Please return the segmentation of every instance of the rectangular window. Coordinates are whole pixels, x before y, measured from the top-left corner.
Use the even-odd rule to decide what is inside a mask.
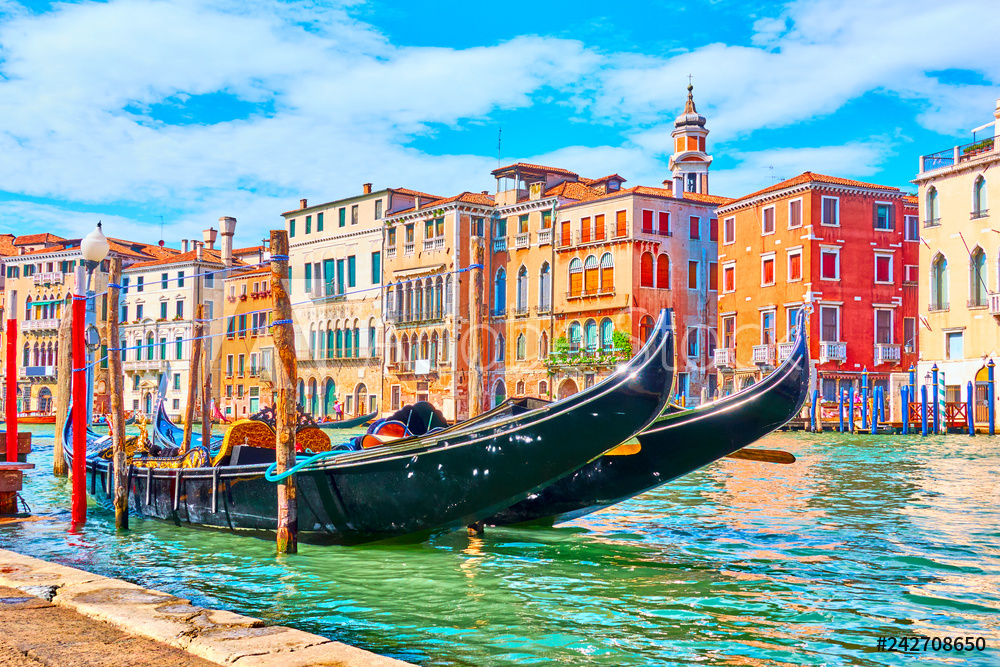
[[[775,284],[775,274],[774,269],[775,259],[773,253],[769,255],[761,258],[761,286],[770,286]]]
[[[429,219],[424,222],[425,226],[425,230],[424,235],[425,239],[432,239],[434,236],[434,223],[433,219]]]
[[[700,240],[700,218],[696,216],[690,216],[690,228],[689,232],[690,239],[695,240]]]
[[[583,217],[581,220],[581,235],[580,239],[581,243],[587,243],[591,241],[591,217]]]
[[[919,270],[919,265],[904,265],[904,283],[910,283],[915,284],[918,282]]]
[[[820,253],[821,265],[821,279],[828,280],[839,280],[839,258],[840,256],[839,249],[827,248],[823,248]]]
[[[723,232],[724,230],[723,244],[730,244],[735,242],[735,217],[724,218]]]
[[[404,243],[414,243],[415,233],[415,223],[410,223],[405,225],[405,234]]]
[[[775,233],[775,210],[774,206],[771,206],[763,209],[762,224],[762,234],[766,235]]]
[[[176,319],[183,319],[184,315],[184,303],[183,299],[176,302]]]
[[[337,294],[344,294],[346,290],[345,271],[345,260],[339,259],[337,262]]]
[[[698,327],[688,327],[686,340],[687,342],[687,358],[690,360],[697,359],[699,352],[699,331]]]
[[[893,208],[892,204],[886,203],[876,203],[874,209],[874,228],[877,230],[890,231],[894,229],[893,218]]]
[[[305,290],[308,294],[312,292],[312,263],[306,263],[304,268]]]
[[[228,318],[227,325],[227,339],[231,340],[235,338],[236,322],[235,316]]]
[[[181,373],[173,373],[173,387],[176,391],[181,389]]]
[[[351,210],[351,225],[357,225],[359,221],[359,205],[352,205]]]
[[[839,198],[831,197],[822,197],[822,211],[821,224],[825,226],[839,226]]]
[[[294,238],[295,234],[295,219],[290,219],[289,222],[289,236],[290,238]]]
[[[775,311],[771,310],[761,311],[761,345],[771,345],[775,343]]]
[[[383,200],[379,199],[375,201],[375,219],[378,220],[383,217]]]
[[[232,377],[234,368],[234,355],[230,354],[227,357],[226,373],[228,377]]]
[[[518,221],[518,233],[521,234],[527,233],[529,230],[529,215],[520,215]]]
[[[820,306],[820,340],[826,342],[839,342],[839,307],[835,306]]]
[[[710,241],[714,242],[718,241],[718,218],[710,218]]]
[[[310,234],[312,230],[312,216],[305,216],[305,233]]]
[[[258,353],[250,353],[250,376],[258,376]]]
[[[916,318],[910,317],[904,317],[904,327],[903,340],[905,351],[912,352],[915,350],[916,331]]]
[[[184,281],[185,275],[184,271],[179,271],[178,274],[178,279],[177,281],[178,287],[184,287]]]
[[[387,238],[386,245],[391,248],[394,248],[396,244],[396,230],[394,227],[388,229],[387,234]]]
[[[698,289],[698,269],[699,261],[689,261],[688,279],[689,289]]]
[[[339,227],[344,227],[346,224],[346,207],[341,207],[338,212],[339,216]]]
[[[138,292],[142,292],[144,288],[144,277],[142,276],[138,276],[137,279],[137,290]]]
[[[228,384],[227,386],[226,384],[226,397],[231,399],[233,396],[233,386],[232,384]],[[227,413],[229,413],[231,409],[227,407]]]
[[[237,333],[239,338],[245,338],[247,334],[247,314],[240,314],[238,322],[238,329]]]
[[[352,288],[356,286],[356,256],[352,255],[347,257],[348,271],[348,287]]]
[[[709,262],[709,289],[712,291],[718,291],[718,264],[715,262]]]
[[[658,213],[658,234],[665,236],[670,236],[670,212],[662,211]]]
[[[881,344],[890,344],[893,342],[892,329],[892,310],[886,309],[876,309],[875,313],[876,343]]]
[[[789,282],[800,281],[802,278],[802,254],[801,249],[793,251],[788,251],[787,279]]]
[[[796,327],[799,314],[801,311],[801,306],[795,306],[791,307],[786,307],[786,313],[787,341],[793,341],[797,333],[797,329]]]
[[[167,360],[167,338],[161,336],[160,341],[160,360]]]
[[[947,359],[952,360],[959,360],[964,358],[963,339],[963,332],[946,332],[946,351]]]
[[[143,318],[144,305],[142,304],[137,304],[136,311],[136,320],[140,322]]]
[[[541,213],[541,229],[548,229],[552,227],[552,210],[543,210]],[[602,215],[597,217],[599,217],[603,223],[604,216]],[[477,219],[473,219],[474,222]]]
[[[124,323],[128,321],[128,308],[127,304],[123,304],[121,307],[120,323]]]
[[[801,227],[802,223],[802,199],[796,199],[789,202],[788,207],[788,229]]]
[[[606,238],[605,217],[602,213],[594,216],[594,226],[595,230],[594,235],[594,240],[602,241]]]
[[[875,254],[875,283],[893,283],[893,278],[892,255],[888,254]]]
[[[135,375],[134,377],[133,375],[133,390],[138,390],[139,388],[140,380],[140,376],[139,375]],[[141,354],[141,350],[139,350],[137,356]]]
[[[615,236],[620,238],[626,236],[627,220],[627,214],[626,210],[616,211],[616,223]]]
[[[180,408],[180,399],[172,399],[172,409],[175,410],[179,410]]]
[[[317,232],[322,232],[324,228],[324,212],[318,212],[317,215]]]
[[[239,377],[243,377],[245,373],[245,354],[238,354],[238,364],[237,368]]]
[[[160,319],[166,320],[168,316],[168,303],[165,301],[160,303]]]
[[[161,289],[165,290],[168,289],[168,277],[169,277],[167,273],[162,273],[161,276]]]
[[[215,276],[213,272],[207,272],[204,276],[204,284],[205,288],[214,288]]]
[[[730,293],[735,292],[735,264],[729,264],[723,266],[723,293]]]
[[[731,349],[735,347],[735,330],[736,316],[727,316],[723,318],[723,347],[727,349]]]
[[[652,210],[648,210],[644,209],[642,212],[642,233],[653,234],[653,225],[654,213]]]
[[[473,217],[471,221],[471,228],[470,232],[472,236],[484,236],[484,217]]]
[[[910,241],[919,241],[919,233],[918,216],[907,215],[909,216],[905,216],[905,240]]]
[[[177,337],[175,340],[175,355],[177,360],[183,359],[183,338]]]
[[[371,264],[371,281],[373,285],[380,284],[381,280],[380,251],[376,251],[372,253]]]
[[[677,392],[687,398],[690,386],[689,380],[690,374],[687,372],[682,372],[677,374]]]

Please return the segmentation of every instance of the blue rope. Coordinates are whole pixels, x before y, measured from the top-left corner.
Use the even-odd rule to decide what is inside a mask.
[[[287,255],[271,255],[271,260],[276,261],[287,261],[289,260],[289,256]]]
[[[284,472],[279,474],[275,474],[277,467],[277,462],[270,465],[264,474],[265,480],[275,483],[283,481],[304,468],[321,460],[338,456],[344,454],[349,453],[354,450],[329,450],[331,451],[322,452],[299,462]]]

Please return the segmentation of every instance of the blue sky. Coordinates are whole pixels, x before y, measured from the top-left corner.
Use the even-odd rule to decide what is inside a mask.
[[[595,2],[488,5],[465,2],[278,2],[274,0],[119,0],[63,3],[0,1],[0,231],[49,231],[69,235],[86,233],[100,217],[113,236],[158,240],[162,215],[167,243],[194,236],[224,215],[236,216],[240,245],[258,242],[302,196],[316,203],[359,193],[364,182],[443,194],[494,189],[498,128],[503,127],[501,158],[553,164],[595,177],[617,171],[634,184],[658,185],[667,176],[671,123],[683,106],[688,74],[693,74],[697,107],[708,119],[712,193],[737,196],[808,170],[909,188],[919,156],[972,140],[969,130],[990,120],[1000,88],[1000,16],[991,2],[801,0],[784,4],[748,2]]]

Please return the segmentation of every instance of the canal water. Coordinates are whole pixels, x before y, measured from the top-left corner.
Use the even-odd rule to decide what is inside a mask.
[[[313,632],[421,665],[774,665],[999,665],[1000,655],[1000,438],[951,436],[934,438],[788,433],[770,435],[756,446],[789,450],[799,458],[793,466],[726,460],[633,500],[556,529],[488,529],[481,538],[454,532],[412,546],[302,547],[297,556],[276,557],[272,542],[134,519],[128,536],[115,535],[111,513],[94,508],[83,534],[68,533],[69,485],[51,477],[52,426],[35,429],[33,460],[39,467],[26,482],[25,499],[45,520],[0,527],[2,547],[167,591],[205,606],[224,608]],[[984,638],[987,651],[939,652],[904,655],[877,651],[878,637]]]

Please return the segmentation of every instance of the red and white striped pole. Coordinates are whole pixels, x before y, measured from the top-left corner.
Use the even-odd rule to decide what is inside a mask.
[[[18,451],[17,404],[17,331],[18,327],[16,318],[9,318],[7,322],[6,334],[7,338],[6,380],[7,398],[5,409],[6,431],[6,462],[16,463]]]
[[[71,351],[72,383],[72,495],[71,521],[74,528],[85,526],[86,520],[86,471],[87,389],[87,366],[85,332],[86,306],[86,272],[82,264],[75,271],[76,293],[73,298],[72,342]]]

